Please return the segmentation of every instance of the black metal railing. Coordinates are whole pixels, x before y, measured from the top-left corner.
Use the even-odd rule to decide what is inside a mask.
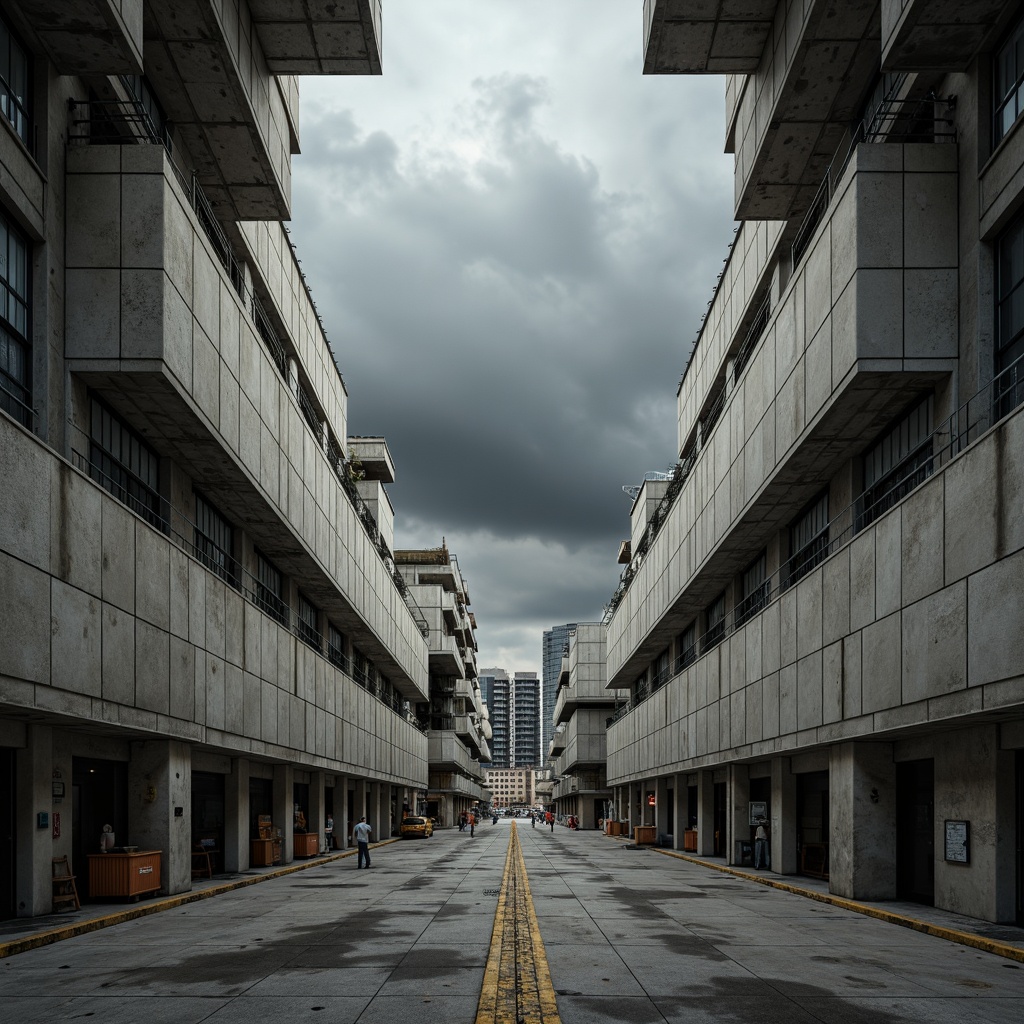
[[[34,418],[34,412],[30,404],[31,398],[30,389],[21,381],[0,368],[0,409],[31,430]]]
[[[734,369],[734,381],[738,381],[753,352],[754,348],[764,332],[770,319],[771,307],[770,294],[764,296],[764,298],[753,319],[735,358]]]
[[[882,100],[861,124],[857,141],[872,143],[887,142],[912,143],[955,143],[957,139],[954,114],[956,105],[955,99],[948,97],[941,98],[931,95],[923,98],[907,99],[886,98]]]
[[[817,228],[827,211],[831,198],[831,169],[826,174],[799,227],[793,241],[791,249],[792,269],[796,269],[802,259]]]
[[[726,617],[695,640],[693,658],[678,657],[673,666],[673,675],[678,675],[714,646],[742,627],[782,593],[847,544],[866,527],[905,498],[912,491],[1024,403],[1024,356],[1021,356],[961,406],[946,420],[935,428],[927,439],[928,459],[922,459],[920,447],[900,461],[888,475],[890,486],[886,491],[877,485],[862,494],[836,515],[798,552],[788,559],[760,585],[756,594],[757,611],[751,610],[747,604],[749,597],[737,603]],[[647,678],[634,688],[630,701],[616,713],[613,720],[618,720],[653,692]],[[606,609],[605,622],[610,620],[610,612]],[[909,470],[902,474],[898,471],[909,466]]]

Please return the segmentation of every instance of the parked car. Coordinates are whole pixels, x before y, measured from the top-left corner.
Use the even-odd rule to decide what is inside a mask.
[[[428,838],[432,836],[433,832],[433,824],[430,818],[418,816],[407,816],[402,819],[400,827],[400,834],[401,838],[418,838],[416,837]]]

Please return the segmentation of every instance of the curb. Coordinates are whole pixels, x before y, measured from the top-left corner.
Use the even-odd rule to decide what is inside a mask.
[[[750,873],[725,865],[714,864],[673,851],[652,847],[657,853],[737,877],[776,889],[870,917],[887,923],[903,927],[1019,962],[1024,963],[1024,949],[981,936],[925,921],[844,898],[803,888],[794,884]]]
[[[71,938],[210,898],[265,881],[355,856],[358,851],[353,849],[329,855],[322,855],[299,864],[287,865],[263,874],[236,879],[199,890],[168,897],[99,917],[0,943],[0,959],[38,948]],[[372,850],[400,841],[399,837],[388,839],[371,845]]]

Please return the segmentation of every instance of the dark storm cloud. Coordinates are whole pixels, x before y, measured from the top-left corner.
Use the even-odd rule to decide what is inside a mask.
[[[297,167],[305,189],[295,191],[299,246],[343,370],[351,386],[350,425],[355,433],[386,433],[399,469],[394,494],[399,513],[441,525],[450,534],[486,529],[496,537],[535,537],[573,548],[625,532],[626,502],[619,487],[674,459],[675,384],[686,357],[687,308],[696,305],[688,262],[702,263],[701,293],[707,292],[707,253],[685,253],[680,238],[712,233],[721,217],[694,216],[669,189],[657,196],[605,191],[595,165],[540,134],[534,119],[547,94],[544,82],[518,74],[473,82],[471,99],[458,110],[466,152],[452,154],[402,146],[382,132],[364,132],[350,111],[312,110],[305,114],[305,136],[313,140]]]

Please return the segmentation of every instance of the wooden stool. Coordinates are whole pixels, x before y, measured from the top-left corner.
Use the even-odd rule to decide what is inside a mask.
[[[72,874],[67,856],[52,858],[52,880],[53,892],[52,897],[53,911],[57,912],[59,907],[69,903],[73,904],[75,910],[80,910],[80,903],[75,882],[76,876]]]

